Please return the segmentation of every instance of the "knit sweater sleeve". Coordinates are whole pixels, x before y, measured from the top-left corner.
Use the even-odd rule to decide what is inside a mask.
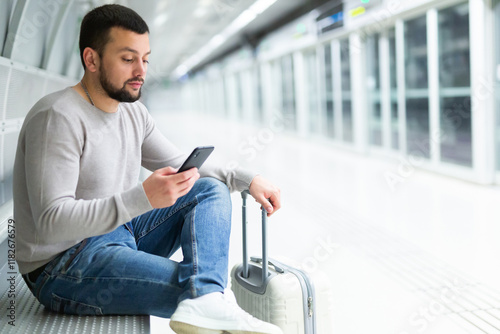
[[[25,159],[25,174],[31,211],[35,225],[37,238],[47,243],[56,243],[71,240],[76,240],[107,233],[130,220],[134,217],[152,209],[148,201],[141,184],[125,191],[107,197],[90,199],[76,199],[76,192],[80,170],[80,160],[82,153],[85,149],[84,140],[84,135],[78,127],[62,113],[50,109],[36,114],[25,123],[25,138],[23,143]]]
[[[182,152],[160,132],[151,116],[148,115],[146,122],[146,134],[142,149],[143,158],[142,165],[146,168],[152,171],[163,167],[170,166],[175,168],[179,168],[187,157],[186,153]],[[225,163],[213,156],[213,153],[199,170],[201,177],[213,177],[225,183],[231,192],[247,190],[256,174],[237,165]]]

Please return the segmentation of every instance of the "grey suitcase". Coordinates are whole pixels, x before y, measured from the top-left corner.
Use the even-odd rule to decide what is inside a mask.
[[[262,209],[262,259],[253,257],[248,262],[247,247],[247,236],[246,199],[249,192],[242,192],[243,206],[243,263],[234,266],[231,273],[231,286],[240,307],[257,318],[274,324],[280,327],[285,334],[332,334],[331,318],[328,313],[330,296],[330,291],[327,281],[317,281],[321,285],[316,287],[307,273],[299,269],[274,260],[269,261],[267,251],[267,216],[266,211]],[[315,294],[317,289],[323,297],[318,301]],[[268,266],[261,266],[266,262]]]

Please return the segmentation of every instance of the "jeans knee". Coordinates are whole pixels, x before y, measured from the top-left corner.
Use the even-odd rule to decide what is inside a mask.
[[[206,177],[198,180],[196,185],[199,187],[200,191],[204,193],[208,197],[210,197],[222,203],[226,203],[228,207],[231,207],[231,199],[229,190],[227,186],[222,182],[214,178],[210,177]]]
[[[223,196],[229,196],[229,190],[227,186],[222,182],[214,178],[210,177],[205,177],[198,180],[197,183],[199,183],[202,188],[215,193],[219,194]]]

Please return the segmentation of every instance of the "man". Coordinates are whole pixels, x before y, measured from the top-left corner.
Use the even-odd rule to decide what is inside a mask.
[[[85,73],[80,83],[45,97],[38,102],[27,115],[20,135],[15,163],[14,182],[14,215],[17,227],[18,263],[24,279],[37,299],[50,310],[72,314],[148,314],[171,318],[171,327],[178,333],[282,333],[279,328],[253,318],[241,310],[226,288],[228,273],[228,253],[231,212],[229,190],[249,190],[252,196],[271,214],[280,208],[280,191],[265,179],[240,169],[227,171],[208,162],[199,170],[193,169],[180,173],[175,173],[185,158],[156,128],[145,107],[138,101],[145,78],[150,50],[147,24],[133,11],[120,5],[106,5],[90,11],[83,19],[80,34],[80,51]],[[154,172],[143,183],[137,184],[141,165]],[[168,258],[181,246],[184,260],[178,264]]]

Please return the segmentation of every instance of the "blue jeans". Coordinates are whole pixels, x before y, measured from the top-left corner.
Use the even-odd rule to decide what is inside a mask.
[[[218,291],[223,291],[227,284],[228,272],[228,254],[231,218],[231,201],[227,186],[214,178],[203,178],[198,180],[188,194],[178,199],[173,206],[162,209],[156,209],[138,217],[107,234],[86,239],[61,254],[49,263],[35,282],[28,282],[38,300],[46,307],[54,311],[70,314],[91,315],[116,314],[146,314],[170,318],[180,301]],[[168,258],[181,246],[184,260],[178,263]]]

